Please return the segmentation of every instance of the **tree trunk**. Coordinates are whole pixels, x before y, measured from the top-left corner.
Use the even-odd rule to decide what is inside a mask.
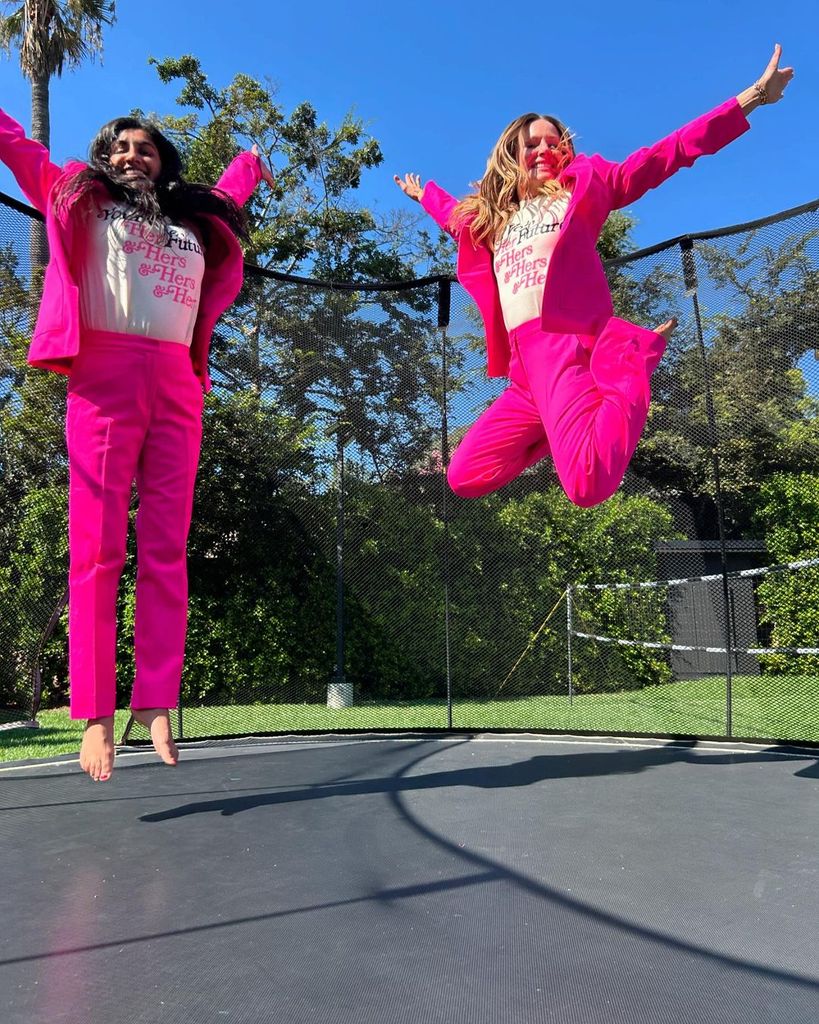
[[[46,73],[39,73],[31,78],[31,137],[40,143],[48,149],[50,145],[50,112],[49,108],[50,76]]]
[[[31,137],[46,147],[50,147],[50,125],[49,94],[50,78],[48,74],[39,74],[31,79]],[[41,222],[33,220],[30,229],[31,295],[34,302],[38,306],[42,288],[42,280],[44,268],[48,261],[48,248],[45,228]]]

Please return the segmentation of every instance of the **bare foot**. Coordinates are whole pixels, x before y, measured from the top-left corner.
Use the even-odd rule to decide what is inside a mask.
[[[132,709],[134,718],[149,730],[152,742],[157,753],[164,763],[171,765],[176,765],[178,760],[178,749],[173,739],[168,709],[153,708],[155,709]]]
[[[80,752],[80,766],[95,781],[108,781],[113,770],[115,753],[114,746],[114,716],[89,719],[84,731]]]
[[[674,331],[678,325],[678,321],[675,316],[658,327],[654,328],[654,332],[660,335],[668,342],[673,334]]]

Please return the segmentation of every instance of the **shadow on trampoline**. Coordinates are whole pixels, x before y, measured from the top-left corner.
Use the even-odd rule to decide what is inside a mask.
[[[140,816],[142,822],[158,822],[214,812],[229,816],[254,808],[336,797],[384,795],[402,820],[424,842],[446,852],[468,869],[466,873],[426,882],[389,886],[344,898],[281,908],[263,913],[236,916],[185,927],[169,928],[111,940],[0,960],[2,967],[151,943],[163,939],[212,934],[236,927],[259,925],[368,904],[384,906],[402,901],[489,885],[507,884],[550,915],[568,916],[579,930],[588,927],[611,933],[613,942],[632,946],[650,958],[675,957],[689,964],[687,970],[717,977],[736,976],[736,986],[748,985],[752,978],[761,986],[777,983],[807,998],[819,997],[819,983],[809,976],[712,950],[659,929],[630,921],[618,914],[588,904],[478,851],[465,848],[422,822],[404,800],[408,793],[452,787],[473,787],[482,791],[529,786],[540,782],[607,775],[632,775],[672,764],[733,765],[801,757],[785,750],[727,753],[696,751],[697,744],[671,744],[657,748],[536,755],[516,763],[408,775],[424,762],[469,741],[461,741],[436,749],[412,753],[391,776],[365,780],[325,782],[294,790],[201,801],[170,810]],[[817,778],[815,763],[795,774]]]
[[[565,1024],[681,1024],[813,1024],[819,1004],[819,977],[814,952],[816,841],[813,827],[817,771],[815,750],[672,742],[451,734],[274,739],[229,746],[191,746],[179,769],[167,770],[147,754],[127,754],[119,770],[121,791],[84,783],[78,770],[25,769],[0,796],[31,807],[7,818],[27,853],[8,862],[9,913],[0,966],[9,1024],[72,1024],[90,993],[109,1019],[214,1019],[215,1010],[248,1021],[384,1023],[564,1020]],[[149,1008],[132,982],[162,960],[168,966]]]
[[[485,766],[428,773],[416,776],[405,776],[406,768],[388,777],[346,782],[335,780],[284,792],[269,792],[237,797],[226,795],[214,800],[186,804],[168,810],[142,815],[140,821],[151,823],[200,814],[217,813],[230,816],[260,807],[345,796],[386,794],[456,787],[474,787],[487,790],[525,787],[552,780],[618,775],[632,775],[677,763],[704,765],[734,765],[769,761],[773,758],[793,759],[803,756],[785,752],[781,747],[758,752],[705,753],[698,750],[697,740],[686,744],[675,743],[648,749],[537,755],[522,761],[507,765]],[[819,778],[819,761],[794,774],[806,778]],[[814,760],[810,754],[805,753],[804,758]]]

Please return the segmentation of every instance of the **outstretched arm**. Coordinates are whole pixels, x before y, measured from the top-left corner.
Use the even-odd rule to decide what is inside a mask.
[[[0,159],[11,171],[23,192],[35,208],[45,215],[51,189],[62,172],[60,167],[51,162],[49,151],[39,143],[27,137],[21,125],[0,109]]]
[[[251,150],[239,154],[230,164],[223,173],[214,188],[230,197],[240,206],[244,205],[259,183],[263,180],[272,186],[275,181],[267,163],[262,159],[258,146],[254,145]]]
[[[759,81],[732,99],[651,146],[634,153],[619,164],[610,163],[598,157],[593,158],[598,169],[612,190],[612,204],[614,208],[621,208],[634,202],[650,189],[656,187],[681,168],[690,166],[701,156],[715,153],[749,129],[747,114],[764,103],[773,103],[781,99],[784,89],[793,76],[793,68],[778,68],[782,48],[777,44],[770,62]]]

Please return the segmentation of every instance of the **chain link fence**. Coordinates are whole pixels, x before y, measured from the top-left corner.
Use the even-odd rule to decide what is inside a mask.
[[[205,403],[205,435],[190,542],[190,625],[179,726],[185,737],[351,729],[516,729],[819,741],[819,431],[816,353],[819,337],[819,201],[755,224],[675,240],[607,265],[618,314],[650,327],[676,314],[681,324],[655,377],[649,423],[621,490],[597,509],[577,509],[566,499],[547,460],[485,500],[459,500],[446,487],[443,467],[462,433],[505,384],[485,378],[481,324],[465,291],[444,277],[396,285],[329,284],[247,269],[246,288],[215,331],[211,364],[214,388]],[[28,259],[31,210],[3,198],[0,217],[0,722],[18,722],[67,703],[64,596],[66,577],[66,463],[63,439],[65,379],[24,365],[36,304]],[[120,703],[127,703],[133,669],[134,551],[123,576],[119,649]]]

